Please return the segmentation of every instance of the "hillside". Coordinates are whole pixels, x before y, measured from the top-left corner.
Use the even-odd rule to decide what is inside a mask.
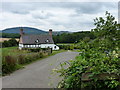
[[[24,32],[27,34],[48,34],[48,31],[46,31],[34,28],[30,27],[22,27],[23,28]],[[8,28],[1,31],[0,30],[0,34],[2,31],[2,33],[6,33],[13,34],[11,33],[18,34],[20,33],[20,29],[21,27],[12,27],[14,28]],[[57,35],[55,34],[59,35],[58,34],[66,33],[70,33],[67,31],[53,31],[53,35]]]
[[[46,34],[48,32],[34,28],[28,27],[22,27],[24,31],[26,34]],[[18,33],[16,34],[20,33],[20,29],[21,27],[15,27],[13,28],[9,28],[2,30],[2,33]]]

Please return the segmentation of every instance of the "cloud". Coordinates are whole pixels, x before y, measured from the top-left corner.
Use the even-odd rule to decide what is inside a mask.
[[[47,3],[43,2],[38,3],[36,2],[26,2],[28,3],[22,2],[17,3],[13,2],[3,2],[2,5],[3,9],[2,7],[3,11],[9,11],[15,13],[24,13],[22,14],[27,13],[29,13],[30,10],[36,10],[43,9],[43,10],[51,8],[64,8],[62,9],[66,8],[70,9],[70,8],[74,9],[78,12],[85,13],[90,13],[88,14],[93,13],[94,13],[102,11],[103,8],[106,7],[110,9],[115,8],[116,8],[117,3],[103,2],[105,3],[101,2],[93,2],[95,3],[91,2],[78,2],[80,3],[72,2],[67,3],[69,2],[60,2],[62,3],[58,2],[51,2]]]
[[[34,11],[31,11],[30,13],[34,18],[39,19],[47,19],[52,16],[52,13],[47,12],[42,10],[38,10]]]
[[[3,2],[118,2],[120,0],[65,0],[67,1],[63,0],[3,0]]]
[[[0,27],[1,27],[0,29],[4,29],[9,27],[18,26],[28,26],[35,27],[39,29],[47,30],[50,28],[54,28],[52,29],[56,31],[59,30],[79,31],[82,30],[89,30],[93,28],[94,28],[94,24],[93,19],[95,19],[97,17],[103,16],[105,15],[105,11],[108,11],[116,17],[116,21],[118,18],[117,3],[113,3],[100,2],[102,3],[94,2],[76,2],[60,2],[62,3],[55,2],[51,2],[47,3],[43,2],[38,3],[34,2],[13,2],[7,3],[9,2],[3,2],[2,5],[2,14],[0,17],[0,22],[1,20]]]

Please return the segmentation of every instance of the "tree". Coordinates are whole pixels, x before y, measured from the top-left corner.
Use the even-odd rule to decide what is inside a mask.
[[[68,62],[63,62],[63,64],[60,64],[61,68],[62,69],[58,69],[57,71],[63,78],[61,82],[59,82],[58,87],[59,88],[76,88],[92,90],[93,89],[102,89],[113,90],[113,89],[117,90],[120,84],[119,80],[120,79],[115,76],[120,76],[120,62],[119,58],[120,58],[119,52],[120,50],[118,42],[120,42],[120,40],[117,41],[119,38],[120,34],[117,34],[120,32],[120,28],[117,26],[119,26],[116,21],[114,21],[115,18],[107,12],[106,13],[107,17],[104,20],[101,16],[98,20],[98,18],[95,19],[95,23],[96,27],[93,31],[93,33],[97,36],[95,40],[89,41],[89,38],[85,38],[78,43],[76,44],[78,45],[80,49],[80,53],[79,56],[76,57],[76,60],[72,60]],[[66,64],[70,65],[68,66],[70,67],[66,68]],[[89,78],[86,78],[87,77]]]
[[[11,43],[7,42],[9,41],[5,41],[2,43],[2,47],[11,47],[12,46]]]
[[[117,22],[116,20],[115,22],[115,17],[114,17],[109,13],[106,11],[106,15],[105,13],[106,17],[104,18],[101,17],[94,19],[95,24],[94,22],[94,25],[96,25],[96,28],[92,30],[95,34],[97,37],[101,38],[105,38],[109,37],[110,38],[115,39],[117,33],[117,35],[119,34],[115,31],[119,29]]]
[[[7,42],[11,43],[12,46],[14,46],[18,45],[18,43],[16,39],[14,38],[11,39]]]
[[[91,39],[95,39],[96,38],[93,33],[91,33],[90,31],[86,31],[82,32],[84,31],[80,32],[69,33],[65,33],[58,35],[53,35],[53,39],[55,43],[75,43],[73,42],[78,41],[84,39],[85,37],[89,37]]]
[[[2,47],[10,47],[18,45],[18,43],[16,39],[14,38],[11,39],[7,41],[5,41],[2,43]]]
[[[106,17],[105,18],[101,17],[94,19],[94,23],[95,21],[94,25],[96,25],[96,28],[94,29],[92,29],[92,31],[97,38],[98,39],[98,43],[97,46],[100,47],[106,47],[106,49],[114,49],[115,47],[119,47],[120,41],[119,42],[120,38],[120,25],[116,23],[118,22],[116,20],[115,22],[115,17],[114,17],[109,13],[106,11],[106,15],[105,13]]]

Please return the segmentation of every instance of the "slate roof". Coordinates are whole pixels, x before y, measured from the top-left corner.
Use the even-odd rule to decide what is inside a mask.
[[[49,35],[22,35],[20,39],[20,43],[25,44],[54,44],[54,42],[51,36]]]

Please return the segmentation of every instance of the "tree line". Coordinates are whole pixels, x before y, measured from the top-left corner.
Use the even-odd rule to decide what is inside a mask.
[[[2,33],[1,32],[0,37],[5,38],[20,38],[20,34],[14,33]]]
[[[80,32],[68,33],[59,34],[57,35],[53,35],[53,39],[55,43],[75,43],[80,41],[78,40],[82,40],[86,37],[89,37],[91,39],[95,39],[95,38],[94,34],[89,31],[84,31]],[[1,36],[0,37],[5,38],[20,38],[20,34],[12,33],[2,33],[1,35],[0,33]]]
[[[53,38],[54,42],[57,43],[76,43],[80,41],[81,40],[82,40],[87,37],[91,39],[95,39],[95,37],[93,33],[89,31],[84,31],[80,32],[68,33],[64,33],[60,35],[54,35]]]

